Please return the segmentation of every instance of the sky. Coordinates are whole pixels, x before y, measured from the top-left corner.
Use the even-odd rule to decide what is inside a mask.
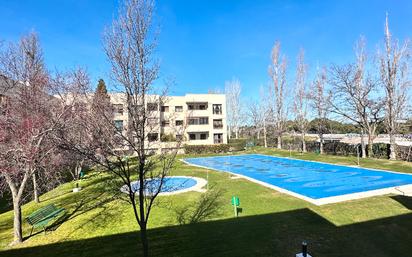
[[[242,95],[244,99],[258,98],[260,86],[267,87],[269,81],[268,70],[271,49],[276,40],[281,42],[281,51],[288,59],[288,86],[291,90],[293,86],[296,58],[300,48],[304,48],[311,77],[317,68],[335,63],[340,64],[354,61],[353,47],[360,35],[366,36],[368,49],[372,54],[382,42],[385,16],[388,11],[391,33],[401,41],[412,37],[412,1],[384,0],[363,1],[355,0],[328,1],[292,0],[288,1],[250,0],[162,0],[156,2],[155,20],[160,29],[157,53],[161,65],[159,85],[172,78],[175,82],[168,92],[173,95],[183,95],[187,93],[206,93],[210,90],[216,91],[224,89],[224,82],[238,77],[242,85]],[[51,69],[65,70],[75,67],[86,67],[94,84],[100,78],[105,79],[110,88],[115,88],[109,78],[110,67],[103,51],[101,38],[104,28],[110,25],[117,12],[118,0],[22,0],[16,1],[0,0],[0,40],[9,41],[16,41],[23,35],[33,30],[39,34],[47,66]]]

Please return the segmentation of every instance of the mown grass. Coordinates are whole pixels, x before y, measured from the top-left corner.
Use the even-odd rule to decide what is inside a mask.
[[[316,206],[304,201],[261,186],[242,179],[231,179],[229,174],[188,166],[178,161],[171,175],[187,175],[205,178],[208,173],[209,181],[215,188],[224,190],[223,196],[224,202],[219,213],[204,222],[187,225],[177,225],[175,209],[195,204],[200,195],[196,191],[173,196],[161,197],[150,218],[149,233],[152,256],[291,256],[298,251],[302,240],[307,240],[313,256],[409,256],[412,251],[412,201],[410,197],[396,196],[381,196],[321,206]],[[112,194],[110,188],[110,177],[102,173],[95,173],[82,182],[83,191],[76,193],[71,193],[72,183],[65,184],[41,196],[42,203],[38,204],[31,202],[23,206],[24,216],[44,205],[54,203],[67,209],[67,215],[54,226],[46,235],[39,233],[27,239],[20,245],[11,248],[7,245],[12,241],[12,212],[0,214],[0,256],[140,256],[138,229],[130,205]],[[353,165],[357,162],[354,157],[322,156],[259,148],[254,148],[244,153],[261,153],[349,165]],[[381,160],[361,160],[361,166],[405,172],[411,172],[412,167],[410,163]],[[240,197],[242,212],[239,218],[234,218],[230,199],[234,194]],[[28,235],[30,228],[25,222],[23,234]]]

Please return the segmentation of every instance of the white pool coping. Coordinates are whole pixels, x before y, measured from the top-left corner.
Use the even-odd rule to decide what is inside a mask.
[[[379,189],[341,195],[321,198],[316,199],[308,197],[286,189],[264,182],[250,177],[233,172],[222,170],[200,165],[194,164],[188,162],[184,159],[179,159],[186,164],[201,168],[223,172],[238,176],[250,181],[275,190],[295,197],[309,202],[313,204],[318,206],[328,204],[335,203],[352,200],[360,199],[369,197],[390,194],[398,194],[406,192],[412,192],[412,184],[410,184],[399,186],[383,188]],[[350,167],[354,167],[362,169],[401,174],[408,175],[412,176],[411,174],[404,173],[370,168],[366,168],[355,166],[348,166],[329,163],[285,157],[274,156],[261,154],[243,154],[239,155],[226,155],[202,157],[192,157],[195,158],[202,158],[225,157],[241,156],[250,155],[256,155],[296,160],[312,162],[332,165],[337,166]]]
[[[192,191],[201,192],[205,192],[205,189],[202,189],[206,186],[207,182],[208,181],[202,178],[190,176],[167,176],[164,178],[179,178],[194,179],[196,182],[197,183],[193,186],[188,188],[177,190],[170,192],[161,192],[157,195],[162,196],[167,196],[172,195],[179,194]],[[128,193],[123,190],[124,186],[126,185],[122,186],[120,190],[124,193]]]

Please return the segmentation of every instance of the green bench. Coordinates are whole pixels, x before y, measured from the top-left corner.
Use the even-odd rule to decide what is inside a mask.
[[[48,224],[60,214],[65,212],[65,208],[57,208],[54,204],[50,204],[37,210],[29,215],[26,219],[27,221],[32,227],[30,235],[31,237],[34,228],[37,228],[42,227],[44,232],[46,233],[46,228]]]

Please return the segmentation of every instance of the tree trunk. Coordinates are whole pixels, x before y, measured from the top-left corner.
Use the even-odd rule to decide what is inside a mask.
[[[390,135],[390,157],[389,155],[390,160],[396,160],[396,139],[394,134],[390,134],[389,137]]]
[[[33,172],[32,176],[33,190],[34,201],[37,203],[39,203],[40,202],[39,197],[38,189],[38,185],[36,176],[36,172]]]
[[[80,174],[82,170],[83,160],[79,161],[76,162],[75,171],[75,176],[74,180],[78,180],[80,178]]]
[[[371,158],[373,157],[373,143],[372,136],[369,132],[368,135],[368,157]]]
[[[13,229],[14,233],[14,240],[12,244],[19,243],[23,241],[22,229],[22,225],[21,202],[21,197],[28,179],[30,175],[31,174],[27,171],[24,175],[22,180],[21,181],[20,186],[18,189],[9,174],[4,174],[4,177],[9,187],[12,194],[13,207],[14,215]]]
[[[267,136],[266,123],[264,123],[263,130],[264,135],[263,133],[264,139],[264,147],[267,148]]]
[[[228,138],[230,141],[231,137],[231,126],[228,126]]]
[[[362,158],[366,158],[366,147],[364,139],[364,134],[363,129],[360,136],[361,136],[361,156]]]
[[[319,135],[320,139],[319,152],[321,154],[323,154],[324,153],[323,144],[324,143],[323,134],[321,134]]]
[[[282,149],[282,140],[281,135],[278,135],[277,138],[277,149]]]
[[[302,132],[301,134],[302,144],[302,152],[305,153],[307,152],[305,138],[305,133]]]
[[[140,227],[140,232],[141,240],[143,251],[143,255],[144,257],[148,257],[149,255],[149,251],[147,235],[147,227],[146,223],[142,223]]]
[[[235,128],[235,138],[238,139],[239,131],[239,129],[237,128]]]
[[[22,228],[22,218],[20,201],[20,197],[16,196],[17,195],[12,194],[13,202],[14,220],[13,224],[14,236],[14,242],[12,243],[20,243],[23,241]]]
[[[257,132],[257,140],[261,139],[260,138],[260,132],[261,134],[260,128]]]

